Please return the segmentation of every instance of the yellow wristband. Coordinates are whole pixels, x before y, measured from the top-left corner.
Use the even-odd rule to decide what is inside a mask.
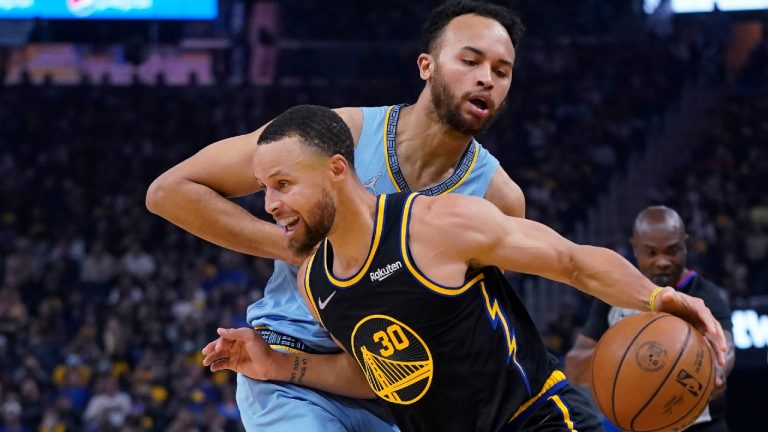
[[[655,312],[655,303],[657,295],[664,289],[660,287],[656,287],[652,293],[650,297],[649,304],[650,310],[651,312]]]

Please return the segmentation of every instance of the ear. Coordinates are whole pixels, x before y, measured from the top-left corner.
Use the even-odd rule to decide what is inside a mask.
[[[333,181],[339,181],[344,179],[349,176],[352,168],[351,167],[348,160],[344,157],[338,154],[334,154],[329,160],[330,173]]]
[[[435,59],[431,54],[423,53],[418,56],[417,60],[417,64],[419,69],[419,73],[422,80],[426,81],[430,79],[432,75],[434,70]]]
[[[638,254],[637,251],[637,243],[634,237],[631,237],[629,240],[630,243],[635,257],[636,259]]]

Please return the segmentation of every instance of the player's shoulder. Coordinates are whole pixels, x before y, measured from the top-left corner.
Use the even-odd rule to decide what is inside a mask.
[[[492,210],[493,204],[482,198],[474,196],[458,194],[446,194],[435,196],[419,195],[415,201],[413,214],[414,218],[425,221],[432,225],[444,226],[448,227],[455,226],[461,226],[474,223],[478,214]]]
[[[521,188],[508,174],[500,165],[496,167],[484,197],[505,214],[509,216],[525,218],[525,197]]]
[[[347,125],[349,127],[355,143],[356,145],[361,135],[364,118],[362,107],[339,107],[332,110],[337,113]]]

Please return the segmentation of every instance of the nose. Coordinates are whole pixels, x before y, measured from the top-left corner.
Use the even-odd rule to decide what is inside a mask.
[[[660,254],[654,262],[655,267],[661,270],[665,270],[669,268],[672,264],[670,260],[665,256]]]
[[[265,192],[265,209],[269,214],[273,214],[277,212],[281,205],[282,204],[279,198],[278,194],[273,189],[267,188]]]
[[[481,67],[477,68],[478,72],[477,73],[477,85],[485,89],[491,89],[493,86],[492,70],[490,65],[482,65]]]

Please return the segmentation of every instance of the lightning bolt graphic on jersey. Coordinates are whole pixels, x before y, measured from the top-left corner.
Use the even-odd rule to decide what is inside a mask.
[[[491,325],[495,331],[498,327],[499,323],[501,323],[506,341],[508,350],[507,361],[507,365],[511,359],[520,373],[530,395],[531,392],[530,385],[527,376],[516,358],[517,344],[513,329],[511,329],[507,319],[503,312],[500,308],[497,299],[491,299],[488,293],[484,282],[481,282],[481,289],[485,302],[485,306]]]

